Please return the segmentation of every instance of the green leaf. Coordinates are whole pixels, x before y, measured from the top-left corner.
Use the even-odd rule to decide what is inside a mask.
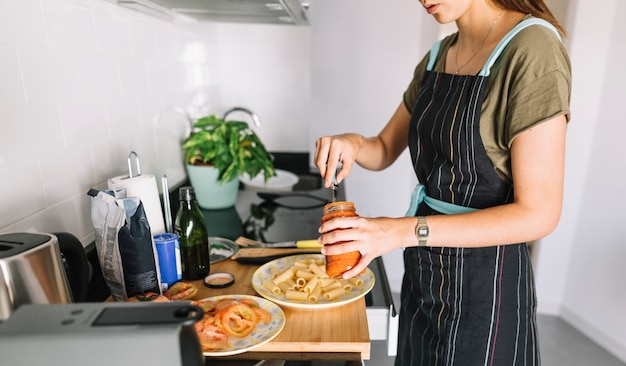
[[[192,132],[182,145],[185,157],[185,163],[196,161],[206,164],[212,164],[219,172],[220,182],[225,183],[232,180],[245,173],[249,174],[252,178],[263,172],[265,181],[276,174],[271,157],[256,134],[245,121],[225,121],[215,115],[210,115],[198,119],[193,125]]]

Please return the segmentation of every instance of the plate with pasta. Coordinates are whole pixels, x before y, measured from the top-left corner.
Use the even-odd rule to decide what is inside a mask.
[[[284,257],[267,263],[258,268],[253,275],[252,286],[259,295],[278,304],[288,307],[297,308],[328,308],[343,305],[354,301],[366,295],[374,287],[375,277],[372,271],[368,268],[359,276],[347,280],[328,278],[325,272],[325,260],[322,254],[310,254]]]

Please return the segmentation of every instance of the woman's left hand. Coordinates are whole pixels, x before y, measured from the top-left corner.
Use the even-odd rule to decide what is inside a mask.
[[[318,230],[322,233],[318,240],[323,245],[322,254],[332,255],[355,251],[359,251],[362,256],[358,264],[345,273],[342,277],[347,278],[356,276],[364,270],[372,260],[393,250],[410,244],[402,245],[410,238],[415,238],[409,229],[409,237],[407,237],[407,225],[403,224],[408,218],[393,218],[381,217],[377,218],[355,217],[337,217],[323,223]]]

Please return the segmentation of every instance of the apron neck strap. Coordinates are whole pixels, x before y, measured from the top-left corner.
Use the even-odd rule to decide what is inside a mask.
[[[539,18],[530,18],[524,20],[519,23],[510,31],[505,35],[495,48],[478,75],[481,76],[489,76],[491,67],[495,62],[511,40],[522,30],[533,25],[542,25],[552,30],[556,34],[559,39],[561,39],[558,31],[551,23]],[[429,59],[427,66],[427,71],[432,71],[434,67],[441,46],[442,40],[439,40],[431,47]]]

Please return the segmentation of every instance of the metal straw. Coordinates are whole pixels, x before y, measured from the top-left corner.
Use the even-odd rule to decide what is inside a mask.
[[[170,207],[169,191],[167,177],[166,175],[163,175],[162,180],[162,184],[164,212],[165,218],[166,232],[171,233],[173,232],[172,224],[171,205]]]

